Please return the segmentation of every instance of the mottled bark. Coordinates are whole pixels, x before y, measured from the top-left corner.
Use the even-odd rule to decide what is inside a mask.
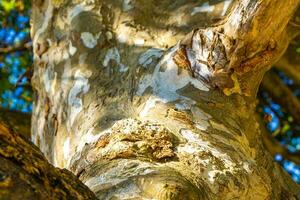
[[[32,33],[34,49],[34,74],[32,82],[36,92],[32,122],[33,141],[39,146],[51,163],[57,166],[69,169],[73,172],[101,199],[285,199],[300,198],[300,190],[273,160],[263,146],[259,126],[255,119],[255,102],[256,92],[263,75],[285,50],[290,40],[291,32],[288,23],[298,5],[298,0],[268,0],[214,1],[209,4],[203,1],[185,0],[167,0],[163,1],[147,0],[101,0],[71,1],[57,0],[35,1],[33,10],[32,25]],[[226,8],[232,8],[229,13]]]
[[[0,200],[40,200],[49,199],[53,200],[62,199],[66,200],[73,199],[96,199],[95,195],[69,171],[65,169],[58,169],[49,164],[39,149],[30,142],[11,130],[2,122],[0,122]]]

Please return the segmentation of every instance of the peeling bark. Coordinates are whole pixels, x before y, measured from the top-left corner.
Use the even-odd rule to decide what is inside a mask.
[[[32,19],[32,32],[34,51],[34,74],[32,81],[36,94],[32,122],[33,141],[39,146],[50,162],[57,166],[69,169],[74,173],[101,199],[287,199],[300,198],[300,190],[272,159],[262,144],[262,140],[259,126],[255,119],[255,100],[257,88],[264,74],[285,50],[290,40],[288,23],[298,5],[298,0],[249,0],[216,2],[212,4],[202,1],[174,1],[168,0],[159,2],[152,0],[131,1],[127,0],[81,1],[48,1],[35,1]]]

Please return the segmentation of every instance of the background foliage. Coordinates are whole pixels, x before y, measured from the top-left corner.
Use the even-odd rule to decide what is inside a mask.
[[[0,0],[0,95],[1,107],[13,110],[18,110],[24,112],[31,112],[32,108],[32,95],[31,88],[28,82],[29,76],[25,76],[30,73],[32,62],[32,55],[29,31],[30,1],[28,0]]]
[[[259,103],[257,109],[260,115],[267,130],[267,134],[269,134],[278,141],[280,145],[284,147],[290,155],[296,155],[300,160],[300,123],[289,111],[286,106],[286,104],[282,105],[274,100],[273,96],[274,90],[280,89],[274,85],[273,91],[268,91],[264,90],[264,87],[261,87],[259,93]],[[295,97],[299,100],[300,94],[300,85],[290,78],[283,72],[275,69],[273,69],[268,73],[274,74],[271,76],[279,77],[283,85],[290,90]],[[300,166],[288,160],[285,156],[278,153],[279,154],[275,154],[274,159],[281,164],[284,168],[292,177],[296,182],[300,183]]]

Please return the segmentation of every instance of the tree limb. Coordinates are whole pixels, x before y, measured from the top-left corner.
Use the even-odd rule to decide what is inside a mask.
[[[13,46],[1,47],[0,50],[0,55],[2,54],[6,54],[18,51],[31,51],[32,45],[32,43],[27,41],[28,42],[21,43],[23,44]]]
[[[15,133],[11,130],[2,122],[0,122],[0,195],[1,199],[12,200],[53,199],[53,200],[62,199],[66,200],[71,199],[96,199],[95,195],[70,172],[64,169],[58,169],[49,164],[38,148]]]
[[[215,26],[197,30],[194,33],[187,36],[183,43],[187,52],[193,51],[199,57],[198,60],[189,59],[190,63],[197,66],[191,66],[192,74],[198,74],[196,77],[201,77],[207,80],[211,86],[219,88],[226,94],[239,93],[248,96],[254,97],[264,74],[270,67],[285,51],[291,39],[288,34],[287,27],[290,19],[298,7],[299,1],[297,0],[282,1],[260,0],[253,1],[247,0],[243,0],[238,2],[229,15]],[[199,74],[200,69],[207,67],[211,74]],[[197,44],[202,45],[198,50]],[[204,55],[208,54],[207,59]]]
[[[296,49],[299,48],[300,44],[299,42],[299,38],[298,38],[292,43],[291,43],[289,47],[285,53],[279,60],[275,65],[276,68],[278,68],[278,70],[281,70],[287,74],[287,76],[294,80],[297,85],[300,85],[300,63],[299,65],[300,58],[300,54],[296,52]]]
[[[300,84],[300,65],[294,64],[289,62],[286,57],[282,57],[275,65],[275,67],[279,70],[281,70],[286,73],[288,77],[290,77],[294,82],[295,80],[296,84]]]
[[[9,125],[9,127],[13,128],[14,131],[19,133],[23,135],[22,136],[29,140],[30,140],[31,134],[30,135],[31,123],[31,114],[23,113],[18,111],[14,111],[6,109],[0,108],[0,121],[4,121],[5,123]]]
[[[258,115],[257,116],[258,121],[260,124],[261,132],[264,145],[269,152],[270,152],[273,157],[277,154],[281,154],[282,155],[284,159],[291,161],[297,164],[298,165],[300,165],[300,153],[293,153],[288,151],[288,149],[283,146],[273,137],[272,136],[266,128],[262,118]]]
[[[281,80],[275,73],[271,71],[265,74],[262,84],[262,88],[269,93],[271,97],[285,108],[286,108],[289,113],[293,116],[296,121],[300,121],[300,101],[293,93]]]

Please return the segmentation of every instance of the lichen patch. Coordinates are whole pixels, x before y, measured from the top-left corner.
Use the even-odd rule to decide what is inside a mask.
[[[191,15],[193,16],[194,15],[198,13],[201,13],[210,12],[214,11],[215,7],[216,6],[211,5],[210,6],[208,2],[205,2],[204,4],[198,7],[193,8]]]
[[[118,49],[116,47],[112,47],[114,48],[109,49],[106,54],[104,59],[103,64],[104,67],[108,67],[110,66],[110,62],[112,61],[116,62],[116,63],[119,68],[119,72],[124,72],[128,71],[129,68],[121,62],[121,56]]]
[[[95,144],[94,148],[90,152],[88,155],[88,160],[110,159],[125,158],[137,158],[143,160],[153,160],[161,162],[173,158],[175,155],[173,151],[174,145],[174,141],[172,134],[169,130],[162,126],[158,124],[154,124],[131,119],[126,119],[118,122],[110,129],[101,135],[101,136]]]
[[[82,32],[81,35],[81,40],[82,40],[84,45],[86,45],[84,46],[91,49],[93,48],[97,45],[97,41],[99,38],[101,33],[96,34],[95,37],[92,33],[86,32]]]

